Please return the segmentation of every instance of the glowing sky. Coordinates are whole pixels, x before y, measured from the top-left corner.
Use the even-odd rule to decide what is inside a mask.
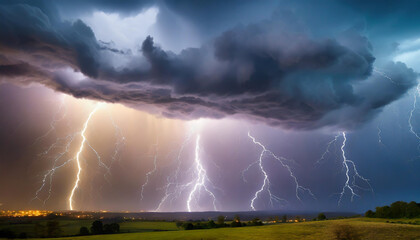
[[[133,1],[46,1],[2,0],[0,7],[0,207],[5,209],[38,208],[48,209],[158,211],[202,211],[209,210],[238,211],[282,209],[297,210],[361,211],[398,200],[420,201],[420,94],[418,75],[420,64],[419,4],[412,1],[390,1],[386,4],[374,1],[275,1]]]

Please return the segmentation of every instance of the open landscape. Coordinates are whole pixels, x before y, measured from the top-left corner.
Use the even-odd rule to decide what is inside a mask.
[[[143,239],[183,239],[187,240],[204,239],[257,239],[297,239],[314,240],[323,239],[330,240],[337,239],[336,234],[340,227],[349,228],[352,232],[357,234],[360,238],[347,238],[352,239],[412,240],[416,240],[420,239],[420,218],[414,219],[372,219],[360,217],[356,218],[316,221],[293,223],[273,223],[261,226],[250,226],[238,228],[232,228],[230,227],[215,229],[184,230],[177,227],[175,222],[153,221],[137,221],[120,223],[120,233],[88,236],[80,236],[62,237],[57,239],[90,239],[94,240],[99,239],[109,240],[116,239],[126,239],[130,240]],[[72,235],[79,232],[80,227],[91,225],[92,221],[86,220],[71,220],[67,221],[60,221],[60,225],[63,235]],[[27,232],[29,237],[33,234],[34,228],[34,223],[15,226],[8,226],[3,222],[0,226],[0,228],[8,227],[15,232]],[[40,222],[44,224],[47,222]]]

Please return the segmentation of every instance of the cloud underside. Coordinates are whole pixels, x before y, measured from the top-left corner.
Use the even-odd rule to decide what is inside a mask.
[[[208,43],[199,48],[188,48],[177,54],[163,49],[149,36],[140,44],[137,52],[119,50],[97,39],[93,31],[82,21],[67,22],[51,16],[41,8],[23,4],[0,5],[0,80],[20,84],[40,83],[55,90],[79,97],[119,103],[171,118],[192,119],[203,117],[218,118],[233,116],[291,129],[312,129],[328,126],[347,128],[356,127],[372,118],[385,106],[398,99],[416,84],[416,74],[401,63],[389,63],[382,67],[387,76],[372,72],[375,58],[372,54],[369,40],[353,29],[332,36],[314,37],[292,13],[280,12],[264,21],[227,30]],[[122,64],[115,65],[115,59],[121,59]]]

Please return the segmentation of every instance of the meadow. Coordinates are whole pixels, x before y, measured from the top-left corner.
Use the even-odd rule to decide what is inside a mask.
[[[329,240],[336,239],[334,232],[337,226],[349,226],[360,235],[360,239],[367,240],[375,239],[384,240],[420,240],[420,219],[392,219],[360,218],[304,222],[298,223],[283,223],[252,227],[224,228],[196,230],[179,230],[173,222],[141,222],[143,221],[121,223],[121,231],[125,232],[128,230],[133,233],[126,233],[58,238],[61,240],[112,240],[125,239],[129,240],[146,239],[154,240],[161,239],[171,239],[186,240],[201,239],[205,240],[230,239],[268,239],[296,239],[317,240],[322,239]]]

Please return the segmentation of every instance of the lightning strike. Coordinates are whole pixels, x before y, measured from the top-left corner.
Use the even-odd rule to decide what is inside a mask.
[[[80,156],[84,149],[84,146],[87,140],[85,134],[88,127],[88,125],[92,117],[96,112],[102,105],[102,103],[98,103],[93,110],[92,110],[84,124],[83,127],[82,131],[80,133],[81,138],[82,136],[82,140],[78,151],[76,155],[76,162],[78,170],[77,172],[76,179],[75,181],[69,197],[68,199],[69,207],[70,210],[74,210],[73,205],[73,197],[80,181],[80,176],[82,169],[80,162]]]
[[[250,206],[252,210],[256,210],[255,206],[255,202],[263,191],[266,190],[269,196],[269,201],[272,207],[273,205],[273,200],[281,204],[283,202],[287,202],[286,200],[279,197],[273,194],[271,190],[271,184],[267,173],[263,165],[263,158],[265,154],[269,154],[281,164],[288,171],[290,176],[293,180],[295,185],[295,195],[297,199],[301,202],[302,200],[299,194],[301,192],[305,192],[309,194],[313,199],[316,199],[315,195],[313,194],[311,190],[300,185],[296,177],[288,164],[284,163],[289,160],[283,157],[279,157],[265,147],[262,143],[258,141],[248,132],[248,136],[254,143],[262,148],[259,158],[257,161],[249,165],[244,171],[249,170],[252,166],[257,164],[259,166],[260,170],[264,177],[263,183],[258,191],[255,192],[254,196],[251,200]]]
[[[171,175],[168,176],[166,180],[166,184],[164,188],[165,190],[165,194],[162,198],[158,205],[158,207],[154,210],[157,212],[161,211],[162,208],[165,203],[169,198],[170,200],[170,205],[172,205],[172,202],[179,197],[182,192],[182,190],[186,187],[185,185],[181,185],[178,178],[180,173],[182,164],[181,157],[182,154],[185,148],[190,141],[192,135],[192,131],[190,130],[185,139],[182,143],[177,155],[176,162],[177,167],[176,168],[175,172]]]
[[[200,136],[201,135],[197,134],[195,144],[196,142],[195,149],[195,159],[196,175],[197,175],[195,180],[191,182],[194,186],[191,191],[188,197],[187,204],[188,213],[192,211],[191,204],[191,203],[194,197],[195,198],[197,202],[197,197],[195,196],[197,191],[201,191],[201,189],[204,189],[213,200],[213,208],[216,212],[217,211],[216,202],[216,198],[213,192],[207,187],[206,182],[210,182],[209,177],[208,179],[207,173],[201,162],[200,153]]]
[[[61,116],[59,116],[63,108],[65,108],[65,97],[64,95],[61,99],[60,104],[58,109],[53,116],[53,118],[49,125],[50,125],[50,127],[47,132],[46,132],[35,140],[33,144],[35,144],[41,140],[46,137],[53,132],[56,131],[56,127],[57,123],[64,119],[66,117],[67,113],[66,108],[64,112]]]
[[[420,96],[420,83],[419,83],[416,88],[416,90],[413,97],[413,102],[412,109],[410,110],[408,122],[410,132],[419,140],[420,140],[420,136],[414,129],[412,122],[413,115],[417,107],[417,96]],[[420,143],[418,147],[419,149],[420,147]]]
[[[141,191],[140,196],[141,194],[141,198],[140,200],[142,201],[144,197],[143,193],[146,186],[148,185],[150,176],[156,172],[157,170],[157,157],[158,153],[157,149],[157,145],[156,144],[156,149],[154,157],[154,162],[153,160],[154,165],[153,169],[146,173],[146,179],[142,186],[141,187]]]
[[[346,180],[339,197],[338,205],[340,206],[344,195],[347,189],[350,191],[351,195],[351,202],[353,202],[355,196],[359,197],[361,196],[356,193],[355,188],[356,188],[364,190],[370,190],[373,194],[373,189],[370,184],[368,179],[365,178],[359,174],[355,164],[354,161],[347,159],[345,149],[347,140],[345,132],[342,132],[343,141],[341,147],[342,156],[343,160],[342,164],[345,169],[345,172]],[[363,188],[357,185],[356,183],[356,179],[359,179],[365,182],[369,187],[369,189]],[[352,169],[353,174],[352,175],[353,181],[350,182],[351,169]],[[351,168],[350,169],[349,163],[353,167]]]
[[[324,161],[326,156],[330,153],[330,149],[331,145],[336,143],[340,135],[341,134],[337,134],[334,138],[334,139],[327,143],[327,145],[326,149],[321,156],[320,160],[319,158],[318,161],[314,164],[319,164],[323,161]]]

